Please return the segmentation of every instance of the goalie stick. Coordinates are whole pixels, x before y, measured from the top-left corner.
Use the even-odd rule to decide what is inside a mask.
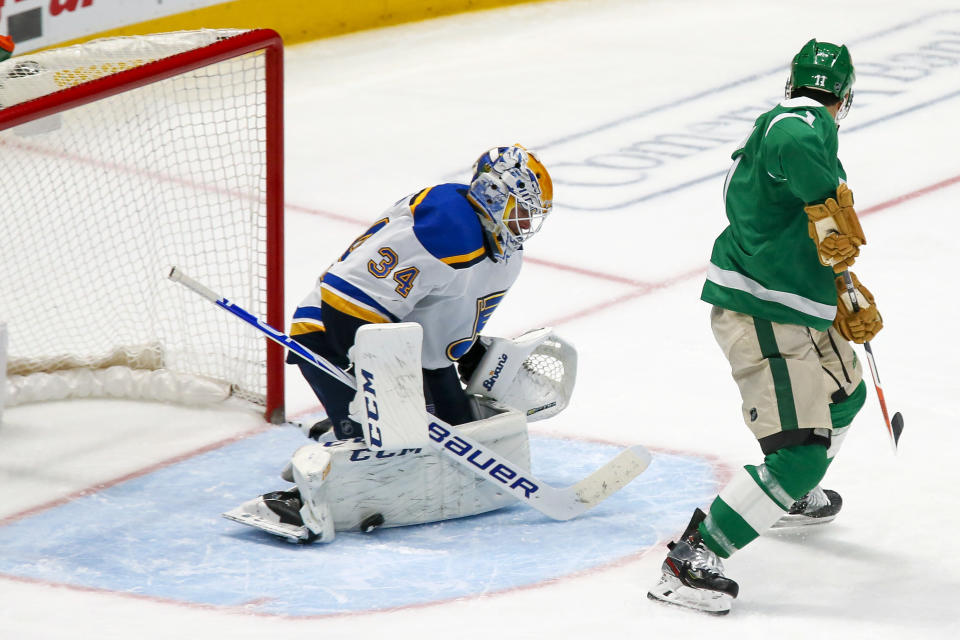
[[[445,422],[434,416],[430,416],[428,425],[429,443],[440,453],[476,475],[494,484],[545,515],[556,520],[569,520],[591,509],[627,484],[648,467],[651,461],[651,454],[641,444],[629,447],[587,477],[570,487],[558,488],[545,483],[534,477],[527,470],[486,449]],[[358,387],[355,378],[284,334],[190,277],[174,266],[168,277],[243,320],[283,347],[292,350],[324,372],[354,389]],[[471,460],[468,454],[482,450],[493,460],[482,468]]]
[[[888,412],[876,365],[872,348],[869,341],[865,341],[863,344],[882,413],[889,436],[891,440],[894,453],[897,452],[898,443],[904,427],[902,415],[898,411],[893,415],[892,419],[888,416]],[[851,276],[848,270],[844,270],[842,273],[848,294],[854,313],[860,310]]]

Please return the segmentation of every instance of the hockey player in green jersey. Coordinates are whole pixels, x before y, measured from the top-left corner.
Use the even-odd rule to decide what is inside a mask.
[[[883,326],[872,295],[853,275],[859,308],[854,312],[841,275],[853,264],[865,240],[839,158],[836,122],[845,116],[852,102],[855,74],[848,48],[810,39],[793,59],[784,101],[756,119],[754,129],[735,153],[723,187],[728,225],[715,242],[701,298],[712,305],[711,323],[715,338],[729,361],[741,394],[743,419],[759,442],[764,463],[743,467],[712,502],[706,514],[698,508],[679,541],[670,543],[660,582],[648,593],[650,598],[719,614],[728,612],[739,585],[724,575],[722,561],[770,527],[830,521],[840,508],[840,495],[818,486],[866,396],[861,367],[849,342],[869,342]]]

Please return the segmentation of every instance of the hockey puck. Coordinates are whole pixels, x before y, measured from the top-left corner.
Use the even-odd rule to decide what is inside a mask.
[[[370,533],[384,524],[384,518],[381,513],[376,513],[369,516],[360,522],[360,529],[365,533]]]
[[[329,418],[327,418],[312,425],[309,431],[308,438],[318,441],[327,433],[332,429],[332,423]]]

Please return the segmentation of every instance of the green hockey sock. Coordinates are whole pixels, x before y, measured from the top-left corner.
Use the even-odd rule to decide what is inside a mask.
[[[819,482],[827,468],[826,447],[818,444],[782,449],[765,457],[765,463],[759,466],[747,465],[733,477],[711,504],[706,518],[698,529],[706,545],[724,559],[748,544],[776,522],[790,507],[795,500],[805,494]]]

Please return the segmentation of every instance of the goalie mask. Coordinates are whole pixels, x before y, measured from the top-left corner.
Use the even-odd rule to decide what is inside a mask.
[[[495,260],[503,260],[521,247],[523,242],[537,233],[552,207],[552,182],[548,172],[533,153],[518,145],[507,147],[495,147],[484,153],[474,165],[467,197],[475,207],[489,241],[490,249]]]
[[[855,78],[854,68],[850,54],[845,45],[836,45],[811,38],[793,58],[790,75],[785,86],[785,96],[788,100],[796,89],[806,87],[828,93],[842,100],[835,120],[841,120],[848,112],[852,103]]]

